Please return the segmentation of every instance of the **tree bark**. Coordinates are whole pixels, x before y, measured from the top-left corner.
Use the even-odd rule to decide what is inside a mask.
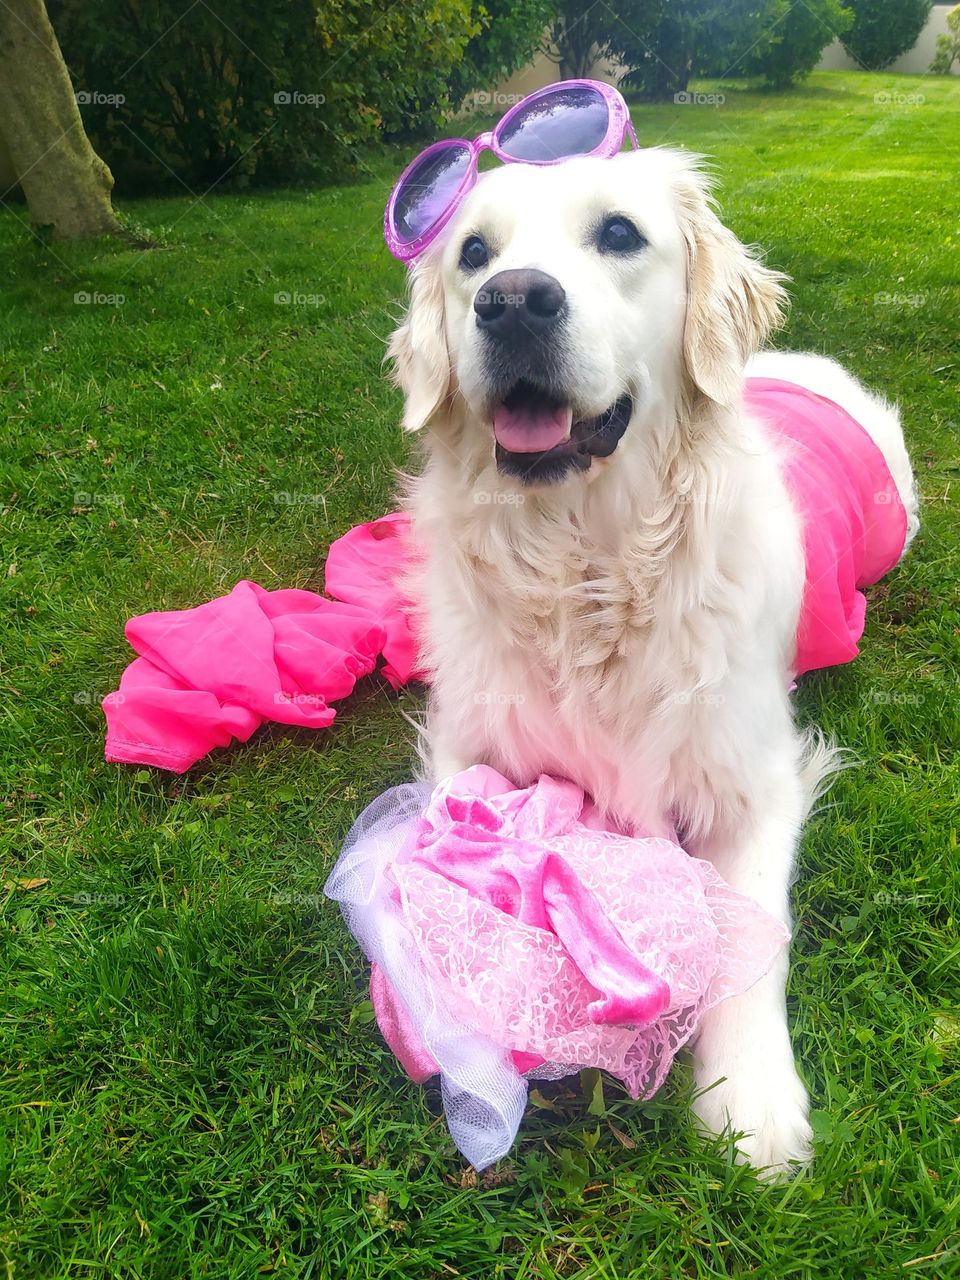
[[[588,78],[592,70],[598,51],[584,15],[570,22],[568,17],[561,16],[556,19],[550,28],[548,46],[545,51],[550,59],[558,64],[560,79]]]
[[[113,178],[108,167],[94,151],[86,135],[68,72],[42,0],[1,0],[0,5],[0,128],[35,226],[51,229],[54,236],[65,239],[77,239],[118,233],[120,228],[110,200]]]

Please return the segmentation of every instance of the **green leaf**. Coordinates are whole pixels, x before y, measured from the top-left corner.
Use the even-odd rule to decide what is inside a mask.
[[[840,1120],[835,1126],[834,1132],[836,1141],[843,1143],[849,1142],[854,1140],[854,1132],[849,1123],[845,1120]]]
[[[485,1243],[488,1249],[493,1252],[500,1250],[505,1233],[503,1229],[490,1225],[486,1225],[481,1232]]]
[[[815,1138],[826,1145],[833,1141],[835,1129],[834,1120],[830,1113],[822,1110],[812,1110],[809,1119]]]
[[[585,1130],[580,1133],[580,1139],[586,1151],[593,1152],[596,1148],[599,1142],[600,1136],[600,1126],[598,1125],[593,1131]]]
[[[557,1113],[561,1110],[552,1100],[546,1099],[538,1089],[532,1089],[529,1094],[528,1099],[529,1103],[535,1107]]]
[[[365,1000],[360,1002],[354,1007],[350,1016],[350,1023],[365,1026],[372,1024],[376,1017],[372,1001]]]
[[[589,1164],[586,1154],[562,1147],[557,1153],[561,1171],[560,1184],[569,1196],[576,1198],[580,1197],[589,1179]]]
[[[606,1108],[604,1096],[602,1074],[597,1068],[583,1068],[580,1073],[580,1082],[583,1093],[589,1099],[588,1114],[599,1117],[606,1116]]]

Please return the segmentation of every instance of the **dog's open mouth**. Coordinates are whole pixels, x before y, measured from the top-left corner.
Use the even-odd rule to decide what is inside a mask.
[[[548,392],[522,379],[493,410],[493,427],[496,440],[496,461],[500,472],[527,483],[552,483],[561,480],[572,470],[587,471],[594,457],[606,457],[614,452],[629,423],[633,407],[632,397],[626,393],[600,414],[589,418],[575,419],[571,407]]]

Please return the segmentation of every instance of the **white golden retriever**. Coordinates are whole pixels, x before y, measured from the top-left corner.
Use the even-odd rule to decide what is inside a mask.
[[[805,568],[799,522],[782,481],[772,444],[739,404],[745,370],[804,384],[835,400],[866,427],[886,456],[915,531],[917,520],[912,476],[896,412],[825,357],[757,352],[780,317],[783,278],[765,267],[716,217],[697,160],[666,148],[537,168],[509,164],[486,174],[412,272],[409,310],[389,345],[410,431],[424,430],[425,468],[409,485],[408,506],[424,556],[414,591],[432,688],[424,734],[428,773],[438,778],[483,761],[525,786],[544,771],[576,780],[620,823],[650,832],[678,829],[688,850],[712,861],[726,880],[787,922],[797,837],[818,782],[831,768],[831,750],[796,728],[788,689]],[[695,1047],[698,1116],[710,1131],[734,1130],[742,1157],[774,1177],[811,1158],[807,1095],[794,1064],[785,1014],[786,956],[761,982],[708,1014]]]

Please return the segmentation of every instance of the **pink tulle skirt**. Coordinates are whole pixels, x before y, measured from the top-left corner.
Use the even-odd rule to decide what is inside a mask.
[[[765,973],[788,940],[787,928],[722,880],[708,863],[688,856],[676,843],[660,838],[637,838],[602,828],[580,787],[546,776],[522,791],[487,766],[475,766],[435,787],[410,784],[387,792],[361,814],[325,887],[374,966],[370,991],[385,1040],[415,1081],[440,1076],[447,1122],[459,1150],[480,1169],[509,1151],[522,1116],[529,1078],[557,1078],[586,1066],[602,1068],[622,1080],[633,1097],[649,1096],[660,1086],[678,1050],[693,1036],[703,1014],[724,998],[744,991]]]

